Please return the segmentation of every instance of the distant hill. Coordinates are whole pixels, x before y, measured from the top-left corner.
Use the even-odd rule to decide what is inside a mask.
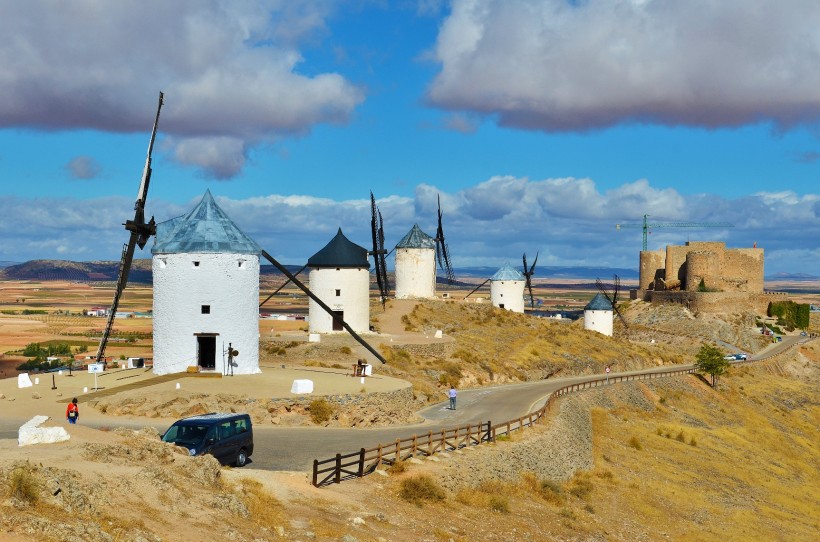
[[[101,261],[79,262],[60,260],[33,260],[24,263],[0,261],[0,279],[21,280],[113,281],[117,279],[120,261]],[[640,277],[637,269],[575,266],[537,266],[533,278],[566,279],[588,279],[594,287],[594,279],[599,278],[605,282],[609,281],[615,273],[623,280],[636,280]],[[152,280],[151,259],[134,259],[128,282],[151,284]],[[457,279],[487,279],[498,271],[498,267],[482,266],[454,268]],[[786,273],[780,272],[765,277],[766,281],[774,282],[779,281],[809,282],[820,280],[820,276],[803,273]],[[282,274],[273,266],[264,262],[260,268],[261,277],[274,277]],[[301,269],[301,265],[284,265],[294,274]],[[471,282],[456,281],[456,286],[470,286]],[[441,278],[436,282],[444,282]]]
[[[113,281],[117,280],[119,269],[119,261],[104,261],[78,262],[59,260],[34,260],[27,262],[13,265],[0,269],[0,278],[12,280],[39,280],[98,281]],[[134,259],[129,276],[129,282],[150,284],[152,280],[151,259]]]
[[[635,269],[596,267],[572,266],[536,266],[533,278],[583,279],[591,279],[600,278],[605,281],[616,274],[622,279],[632,279],[637,280],[639,277],[639,272]],[[498,267],[464,267],[455,269],[456,275],[464,277],[478,277],[489,278],[498,271]]]
[[[769,276],[765,276],[765,280],[774,282],[777,281],[815,281],[820,280],[819,276],[802,273],[790,273],[780,272]]]

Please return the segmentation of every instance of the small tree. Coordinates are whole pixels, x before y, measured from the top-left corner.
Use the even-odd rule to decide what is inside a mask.
[[[716,388],[718,377],[724,374],[730,365],[728,361],[724,359],[721,351],[715,346],[708,344],[703,344],[698,352],[696,356],[696,367],[698,371],[708,374],[712,377],[712,387]]]

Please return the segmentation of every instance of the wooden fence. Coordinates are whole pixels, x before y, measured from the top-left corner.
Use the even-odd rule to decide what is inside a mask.
[[[549,394],[543,407],[522,417],[493,425],[491,421],[416,435],[368,449],[362,448],[357,452],[338,454],[333,458],[322,460],[314,460],[312,482],[314,486],[319,487],[351,479],[362,477],[375,471],[378,466],[385,463],[390,464],[417,456],[430,456],[434,454],[494,441],[499,437],[533,425],[543,419],[550,411],[558,398],[569,393],[622,382],[660,378],[696,373],[695,365],[679,369],[627,375],[620,375],[592,378],[564,386]],[[754,362],[780,358],[799,344],[795,343],[777,354],[761,358],[733,361],[732,365],[743,365]]]
[[[390,464],[418,456],[430,456],[434,454],[495,441],[497,437],[531,426],[543,419],[549,412],[559,397],[573,392],[621,382],[668,377],[697,372],[693,366],[687,368],[630,375],[619,375],[602,378],[598,377],[567,385],[550,393],[543,407],[522,417],[493,425],[492,421],[437,431],[429,431],[425,434],[408,437],[368,449],[362,448],[358,451],[346,454],[337,454],[332,458],[314,461],[313,465],[312,484],[317,487],[361,477],[371,473],[382,464]]]

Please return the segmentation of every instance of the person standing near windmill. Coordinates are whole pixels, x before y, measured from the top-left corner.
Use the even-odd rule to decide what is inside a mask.
[[[452,384],[448,392],[449,402],[449,409],[452,410],[456,410],[456,402],[457,392],[453,385]]]

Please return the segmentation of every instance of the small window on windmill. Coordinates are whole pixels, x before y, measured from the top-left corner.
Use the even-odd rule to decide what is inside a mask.
[[[165,258],[161,258],[157,261],[159,261],[159,264],[160,268],[165,268],[167,265],[167,259]]]
[[[335,290],[335,294],[338,298],[341,294],[341,290],[340,289],[337,289]]]
[[[238,260],[238,266],[239,268],[243,268],[244,264],[244,260]]]
[[[210,305],[202,305],[201,308],[201,314],[210,314],[211,310],[211,309]]]
[[[200,261],[193,261],[194,268],[195,267],[199,267],[200,265]]]

